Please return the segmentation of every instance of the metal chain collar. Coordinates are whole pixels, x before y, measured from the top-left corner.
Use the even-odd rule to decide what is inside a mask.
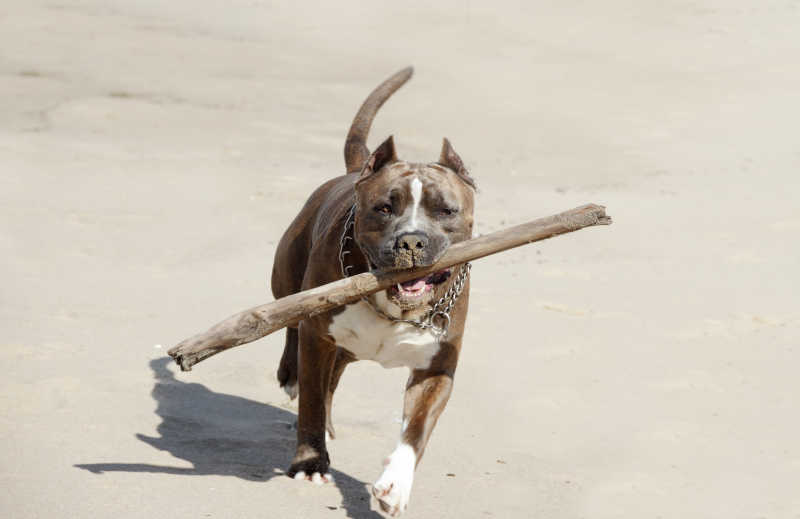
[[[390,315],[380,308],[368,297],[362,297],[362,301],[368,304],[376,314],[389,321],[409,324],[424,330],[429,330],[439,339],[447,333],[451,321],[450,314],[457,300],[463,291],[471,269],[471,263],[466,263],[461,266],[460,271],[443,296],[419,319],[402,319]],[[355,240],[349,233],[354,226],[355,204],[349,211],[343,229],[342,235],[340,240],[339,257],[341,272],[344,277],[349,277],[353,265],[345,265],[345,256],[352,252],[345,247],[347,240]]]

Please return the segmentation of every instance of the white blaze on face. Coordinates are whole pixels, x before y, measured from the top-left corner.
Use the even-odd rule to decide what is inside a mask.
[[[413,481],[416,459],[416,454],[412,446],[401,442],[388,459],[388,463],[379,479],[375,483],[372,490],[373,494],[379,502],[382,509],[392,517],[396,517],[404,512],[408,504]]]
[[[422,197],[423,184],[415,175],[410,182],[411,206],[411,217],[409,225],[408,223],[409,230],[413,231],[417,229],[417,217]]]

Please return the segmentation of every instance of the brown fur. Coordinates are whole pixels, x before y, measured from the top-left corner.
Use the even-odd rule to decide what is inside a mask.
[[[427,196],[428,204],[458,204],[460,214],[450,220],[443,218],[437,229],[446,239],[435,252],[440,256],[448,244],[470,238],[472,229],[473,193],[474,183],[449,142],[445,139],[438,163],[414,164],[399,161],[391,137],[369,155],[365,143],[368,130],[375,113],[385,100],[411,76],[410,68],[393,76],[376,89],[364,103],[354,121],[345,145],[347,174],[326,182],[314,192],[289,227],[278,245],[272,275],[273,294],[277,298],[337,280],[342,277],[338,258],[341,237],[350,208],[356,203],[355,235],[358,246],[351,247],[347,260],[353,267],[351,274],[368,271],[370,263],[383,261],[372,257],[383,235],[384,224],[372,206],[390,191],[392,180],[416,173],[428,185],[442,189],[440,197]],[[286,343],[277,376],[283,387],[299,383],[297,450],[288,475],[302,471],[310,476],[313,472],[328,473],[329,463],[325,435],[326,428],[333,438],[334,432],[330,417],[333,394],[345,367],[355,359],[351,353],[337,346],[328,332],[333,316],[344,310],[340,308],[332,312],[305,319],[296,328],[287,330]],[[404,441],[413,447],[419,461],[432,430],[449,397],[461,344],[468,303],[468,284],[452,311],[450,327],[428,369],[413,370],[407,385],[403,412],[409,423],[403,434]],[[404,317],[417,317],[447,290],[451,280],[436,287],[424,305],[406,310]],[[436,258],[420,258],[378,265],[382,268],[409,268],[421,260],[430,265]],[[405,201],[396,201],[397,208],[408,202],[408,193],[395,193],[399,198],[406,197]],[[426,206],[422,209],[430,212],[438,209]],[[361,248],[370,252],[368,258]]]

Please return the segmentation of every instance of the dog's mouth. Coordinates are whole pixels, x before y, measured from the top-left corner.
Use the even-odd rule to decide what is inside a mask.
[[[387,294],[390,300],[398,304],[401,308],[406,309],[415,307],[429,300],[436,286],[440,285],[448,280],[451,275],[451,269],[447,268],[425,276],[397,284],[387,289]]]

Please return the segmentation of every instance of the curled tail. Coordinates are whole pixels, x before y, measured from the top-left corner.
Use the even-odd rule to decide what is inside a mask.
[[[413,67],[407,67],[394,74],[374,89],[361,106],[354,119],[347,136],[344,148],[345,163],[347,172],[360,171],[364,163],[369,157],[370,153],[366,145],[366,141],[374,116],[387,99],[398,89],[410,79],[413,73]]]

